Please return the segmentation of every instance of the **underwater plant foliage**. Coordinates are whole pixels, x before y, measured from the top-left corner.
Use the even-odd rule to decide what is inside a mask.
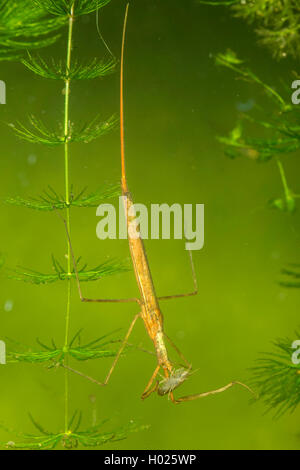
[[[109,367],[134,314],[132,306],[88,306],[79,302],[73,271],[67,270],[67,242],[61,217],[66,215],[63,130],[64,81],[58,76],[68,77],[65,68],[67,18],[64,26],[51,34],[60,36],[52,47],[21,52],[23,63],[2,63],[0,76],[8,85],[8,106],[1,107],[2,135],[0,168],[2,176],[0,189],[2,222],[2,247],[6,262],[0,272],[1,339],[7,343],[8,365],[1,368],[3,386],[0,391],[1,416],[0,441],[13,449],[24,444],[36,449],[81,447],[77,434],[99,425],[91,444],[100,443],[102,449],[129,449],[298,448],[298,409],[275,422],[262,401],[250,407],[248,394],[233,390],[221,396],[176,407],[157,395],[142,403],[140,393],[153,369],[154,357],[130,346],[113,375],[110,385],[102,388],[69,371],[69,434],[64,431],[64,368],[56,363],[67,359],[64,344],[68,275],[71,279],[71,315],[68,359],[71,367],[101,381]],[[283,334],[293,338],[293,331],[286,331],[287,319],[292,329],[297,322],[299,304],[296,290],[274,283],[280,265],[296,258],[298,246],[296,234],[298,210],[292,214],[266,209],[263,202],[280,195],[280,182],[274,157],[259,165],[248,158],[227,159],[214,135],[227,136],[235,126],[237,97],[236,88],[240,86],[257,103],[265,93],[260,85],[234,82],[234,72],[215,69],[211,55],[230,47],[245,59],[243,66],[253,70],[260,79],[265,76],[254,67],[266,50],[253,41],[255,35],[226,10],[197,4],[195,0],[145,0],[130,2],[125,67],[126,150],[130,185],[137,202],[205,203],[205,248],[194,256],[201,291],[199,297],[182,302],[163,303],[166,331],[198,370],[182,388],[183,393],[200,392],[238,378],[248,383],[247,370],[257,356],[257,351],[268,350],[270,340]],[[133,275],[122,260],[128,256],[128,242],[116,240],[100,241],[96,238],[96,205],[110,201],[120,176],[118,125],[89,144],[70,142],[70,189],[71,235],[80,271],[86,265],[80,279],[101,277],[83,284],[84,292],[92,297],[125,297],[136,294]],[[71,81],[70,123],[75,134],[97,117],[99,126],[118,110],[118,72],[104,78]],[[172,294],[191,288],[190,267],[181,241],[146,240],[147,250],[158,295]],[[96,12],[79,16],[75,22],[71,64],[72,74],[80,75],[83,66],[89,77],[98,72],[88,67],[95,61],[107,64],[113,60],[97,33]],[[115,0],[99,11],[99,29],[110,48],[118,58],[125,3]],[[153,351],[141,323],[133,335],[132,343]],[[284,165],[293,189],[297,189],[298,160],[292,175],[292,154]],[[42,138],[35,125],[46,129],[47,145],[27,139],[27,132]],[[131,432],[131,418],[150,425],[146,432]],[[265,61],[276,81],[276,63],[267,52]],[[99,277],[104,269],[114,270],[114,276]],[[242,132],[248,136],[248,127],[253,125],[246,120]],[[111,434],[120,430],[119,440],[114,441]],[[26,129],[26,140],[11,125],[20,131]],[[31,74],[31,67],[40,73]]]
[[[29,0],[23,0],[13,1],[1,0],[0,5],[0,43],[1,49],[0,56],[0,60],[13,60],[18,59],[29,50],[39,49],[53,44],[58,38],[58,30],[66,23],[67,17],[49,18],[46,11],[36,3],[33,7],[33,1]]]
[[[290,55],[295,58],[299,57],[300,53],[300,33],[299,28],[300,12],[300,8],[298,0],[233,0],[225,1],[211,0],[213,1],[198,0],[200,3],[215,6],[230,6],[235,17],[244,19],[255,28],[255,31],[259,39],[259,43],[269,48],[274,57],[278,59],[285,58]]]
[[[260,87],[262,91],[273,104],[273,111],[264,112],[264,105],[256,104],[252,112],[240,113],[240,118],[236,126],[227,137],[221,136],[217,139],[225,145],[225,153],[231,158],[242,156],[258,162],[267,162],[272,159],[276,161],[282,185],[282,194],[269,199],[269,206],[280,211],[293,212],[296,208],[296,203],[299,196],[297,190],[290,188],[284,168],[283,160],[286,154],[296,152],[299,148],[299,110],[291,101],[291,88],[282,84],[279,76],[274,83],[266,83],[262,78],[257,76],[248,65],[248,61],[238,57],[234,51],[228,50],[224,53],[219,53],[215,58],[216,65],[228,68],[234,72],[237,79],[241,79]],[[300,35],[298,26],[300,15],[300,7],[297,1],[292,0],[276,1],[278,0],[236,1],[224,2],[216,1],[208,2],[200,0],[201,3],[217,6],[229,6],[235,17],[248,21],[254,28],[260,39],[259,43],[268,46],[277,59],[283,59],[288,57],[297,58],[300,54]],[[266,138],[253,136],[247,133],[247,123],[254,125],[265,133]],[[291,69],[291,84],[295,78]]]
[[[21,123],[9,124],[17,137],[35,144],[54,146],[61,145],[64,161],[64,169],[63,178],[65,182],[64,193],[58,193],[51,185],[39,195],[25,199],[19,196],[7,198],[6,202],[12,205],[34,210],[52,212],[57,215],[58,211],[63,212],[69,230],[71,230],[70,213],[72,208],[92,208],[119,194],[118,185],[107,184],[90,193],[86,187],[75,193],[70,182],[69,168],[70,158],[70,145],[74,142],[86,144],[108,132],[116,126],[117,121],[114,115],[103,122],[97,117],[77,128],[73,125],[69,111],[70,91],[73,80],[88,80],[105,77],[114,71],[116,63],[114,59],[102,61],[95,58],[90,62],[84,63],[72,58],[74,35],[74,23],[77,18],[94,12],[108,4],[110,0],[33,0],[21,0],[21,2],[2,2],[0,9],[0,31],[1,59],[20,61],[33,73],[45,79],[60,80],[64,86],[63,124],[59,130],[53,130],[35,116],[29,116],[29,127]],[[115,357],[116,351],[113,345],[119,342],[105,335],[88,342],[82,342],[82,329],[70,338],[71,292],[71,281],[76,277],[71,264],[70,246],[66,235],[66,245],[68,249],[67,260],[60,261],[52,254],[52,273],[45,274],[30,268],[5,269],[9,278],[38,286],[58,282],[64,282],[66,286],[65,339],[62,345],[57,345],[54,339],[49,339],[49,345],[37,339],[37,347],[27,348],[15,340],[8,340],[7,363],[44,365],[48,370],[61,368],[64,372],[64,427],[62,431],[56,432],[47,430],[29,414],[30,420],[39,433],[38,435],[16,432],[18,439],[0,443],[2,447],[13,449],[53,449],[60,445],[67,449],[81,447],[96,447],[125,438],[130,433],[144,428],[131,422],[126,426],[107,432],[103,429],[106,422],[101,420],[81,431],[82,413],[77,409],[71,414],[69,402],[71,393],[69,375],[73,372],[93,380],[70,366],[70,359],[79,362]],[[78,274],[80,281],[87,282],[94,281],[129,270],[125,264],[115,259],[106,260],[91,269],[79,258]],[[53,57],[49,65],[33,50],[54,44],[61,37],[65,37],[66,45],[65,58],[58,61]],[[15,432],[1,424],[2,429],[10,433]]]
[[[284,163],[289,153],[294,157],[300,147],[300,110],[292,101],[292,87],[285,86],[278,76],[274,84],[267,83],[249,68],[247,60],[238,58],[234,51],[228,50],[224,53],[220,53],[215,56],[216,65],[233,71],[237,79],[241,79],[261,89],[262,93],[271,102],[272,108],[266,112],[264,105],[255,104],[252,111],[242,113],[234,129],[226,136],[217,136],[218,141],[225,146],[225,154],[232,159],[239,157],[247,158],[260,163],[275,161],[282,184],[282,194],[269,200],[269,207],[284,212],[295,214],[300,193],[290,187],[284,168]],[[247,20],[255,29],[261,45],[268,46],[275,59],[298,58],[300,54],[300,38],[299,29],[300,9],[299,2],[292,0],[263,0],[239,2],[234,0],[230,2],[199,2],[217,6],[229,6],[235,17]],[[274,352],[263,354],[258,360],[258,364],[253,370],[253,385],[258,391],[268,410],[278,417],[288,411],[294,412],[300,402],[300,364],[291,361],[294,351],[292,339],[284,338],[274,341]],[[280,285],[287,288],[300,288],[298,264],[282,269],[285,279],[280,281]],[[291,70],[291,85],[297,75]],[[259,137],[253,136],[255,130],[259,132]],[[300,335],[295,331],[295,338]],[[247,131],[250,126],[252,132]]]

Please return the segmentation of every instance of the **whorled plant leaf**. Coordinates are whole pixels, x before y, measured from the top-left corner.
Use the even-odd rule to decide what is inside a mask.
[[[279,94],[277,90],[266,83],[257,76],[248,68],[244,64],[232,51],[228,51],[224,54],[218,54],[216,58],[216,63],[232,70],[240,77],[248,81],[258,84],[273,102],[273,111],[265,111],[257,105],[253,108],[256,112],[255,116],[251,114],[245,112],[241,115],[236,127],[232,130],[228,136],[219,136],[218,139],[225,147],[225,154],[231,158],[235,158],[239,156],[244,156],[258,162],[266,162],[275,158],[283,188],[283,196],[269,201],[269,207],[285,212],[293,213],[296,208],[296,200],[298,196],[293,192],[289,186],[284,168],[282,162],[282,156],[288,153],[297,152],[300,148],[300,139],[299,110],[291,104],[290,95],[290,90],[285,90],[285,93]],[[263,131],[263,137],[252,137],[253,133],[253,126]],[[252,126],[246,134],[244,129],[244,123],[248,121]],[[260,117],[255,117],[258,111]]]
[[[32,283],[37,285],[46,284],[50,284],[59,281],[65,281],[71,279],[76,279],[76,275],[74,271],[70,274],[67,271],[53,255],[52,257],[53,273],[48,274],[25,268],[20,267],[16,269],[10,269],[9,271],[8,277],[15,280]],[[128,271],[130,269],[125,264],[117,260],[111,260],[101,263],[91,270],[85,263],[82,267],[78,267],[78,275],[80,282],[87,282],[96,281],[108,276]],[[80,257],[76,262],[80,262]]]
[[[290,264],[289,267],[286,267],[281,270],[281,274],[285,275],[285,279],[283,279],[279,282],[281,286],[291,288],[300,288],[300,265],[293,263],[295,264]]]
[[[256,0],[252,1],[230,0],[197,0],[198,3],[214,6],[229,6],[235,17],[244,19],[249,23],[254,26],[259,42],[263,45],[268,47],[274,57],[278,59],[283,59],[288,56],[299,57],[300,53],[300,32],[299,28],[300,12],[299,0]]]
[[[52,14],[61,16],[70,15],[73,7],[73,14],[75,17],[78,16],[91,13],[103,7],[108,4],[111,0],[34,0],[35,3],[47,11]]]
[[[106,76],[110,74],[114,71],[116,64],[115,60],[109,60],[105,62],[95,58],[90,63],[84,64],[74,61],[69,70],[66,70],[65,64],[61,61],[57,63],[52,59],[52,62],[49,64],[40,57],[34,57],[30,54],[28,54],[28,58],[22,60],[22,63],[30,70],[36,74],[44,78],[58,80],[88,80]]]
[[[12,450],[51,450],[58,447],[68,449],[76,449],[81,447],[88,448],[96,448],[108,443],[116,442],[127,438],[130,433],[140,432],[149,428],[149,426],[140,425],[132,421],[127,425],[111,431],[105,431],[104,428],[109,420],[105,420],[84,430],[80,431],[82,418],[82,414],[76,410],[69,423],[69,430],[65,432],[54,433],[43,426],[39,423],[30,415],[29,416],[32,423],[39,433],[38,435],[15,432],[18,437],[16,441],[1,442],[0,447]],[[2,429],[11,433],[11,429],[7,429],[4,425],[1,425]]]
[[[114,128],[118,122],[115,116],[111,117],[104,122],[99,120],[98,116],[90,122],[83,125],[79,128],[71,125],[67,136],[64,136],[63,133],[50,129],[40,120],[34,116],[30,116],[29,121],[32,127],[31,129],[19,122],[15,125],[10,123],[9,125],[16,135],[22,139],[29,142],[42,144],[50,146],[64,145],[66,141],[67,143],[78,142],[87,143],[105,134]]]
[[[83,361],[94,360],[102,358],[115,357],[118,352],[114,349],[109,348],[119,342],[116,340],[109,339],[113,333],[107,334],[87,343],[81,344],[81,336],[82,330],[79,330],[74,336],[70,342],[68,347],[58,347],[53,339],[50,345],[45,344],[38,339],[37,342],[42,349],[38,350],[26,347],[8,339],[8,344],[6,356],[7,363],[26,363],[37,364],[48,363],[50,368],[62,365],[65,358],[69,356],[78,361]]]
[[[264,353],[261,358],[257,361],[257,365],[253,369],[253,384],[258,391],[260,398],[265,402],[268,411],[274,412],[277,418],[288,411],[293,412],[300,403],[300,365],[299,361],[293,359],[293,354],[297,353],[294,341],[300,338],[300,334],[296,331],[294,340],[288,338],[278,339],[274,344],[275,348],[274,352],[268,353]]]
[[[38,49],[43,48],[49,46],[53,44],[57,41],[60,36],[56,35],[48,38],[42,39],[33,40],[29,41],[21,40],[16,41],[9,38],[3,39],[0,38],[0,46],[2,46],[1,52],[3,60],[5,60],[5,49],[7,52],[7,58],[11,52],[12,53],[15,54],[15,58],[21,59],[21,55],[16,51],[20,50],[33,49]]]
[[[66,24],[66,18],[50,18],[45,10],[39,7],[30,0],[20,0],[16,1],[12,0],[1,0],[0,5],[0,43],[1,47],[0,56],[0,60],[17,60],[23,55],[25,51],[45,47],[52,44],[57,40],[59,36],[51,34],[57,31]]]
[[[292,194],[278,198],[269,200],[269,206],[274,209],[280,210],[282,212],[287,212],[291,213],[295,212],[296,208],[296,201]]]
[[[243,156],[252,160],[260,162],[267,162],[272,158],[283,154],[296,151],[300,148],[300,141],[295,139],[278,137],[279,138],[256,138],[241,134],[237,136],[235,135],[236,127],[229,135],[228,137],[224,136],[218,136],[217,140],[225,146],[225,153],[231,158],[235,158],[241,156]]]
[[[260,1],[238,2],[232,7],[234,15],[247,21],[251,24],[255,24],[255,32],[257,33],[260,43],[268,47],[275,58],[279,59],[283,59],[288,56],[299,57],[300,53],[300,32],[299,28],[300,12],[299,0],[258,0]]]
[[[31,0],[0,0],[0,36],[3,36],[15,38],[21,36],[25,37],[28,36],[37,37],[41,34],[47,34],[50,32],[54,31],[66,21],[55,18],[51,18],[46,14],[44,9],[39,7]]]
[[[22,139],[32,143],[38,143],[47,145],[52,146],[60,145],[65,143],[66,138],[55,131],[50,129],[46,127],[42,121],[38,119],[34,116],[30,116],[29,121],[32,127],[32,129],[26,127],[26,126],[19,122],[15,125],[11,123],[9,126],[16,134],[16,135]]]
[[[82,190],[77,196],[71,198],[70,204],[76,207],[97,207],[106,200],[120,195],[120,185],[106,185],[93,192],[86,194],[86,189]]]
[[[224,53],[220,53],[216,55],[215,60],[216,65],[222,66],[232,70],[245,80],[251,82],[258,84],[281,108],[283,112],[291,109],[291,104],[286,102],[280,94],[275,89],[275,88],[269,85],[262,80],[250,69],[244,65],[244,61],[238,58],[236,54],[232,50],[228,50]]]
[[[6,199],[7,203],[12,205],[25,207],[31,209],[42,211],[51,211],[65,209],[70,206],[79,207],[97,207],[106,200],[118,196],[120,193],[119,185],[104,185],[95,191],[87,194],[87,188],[85,188],[76,194],[73,192],[73,188],[71,188],[71,193],[70,202],[67,204],[64,196],[58,193],[50,186],[38,197],[26,199],[18,196],[16,197],[10,197]]]
[[[70,135],[69,142],[77,142],[88,143],[94,140],[107,133],[116,127],[118,120],[114,114],[108,119],[104,122],[99,120],[99,116],[90,122],[83,125],[78,129],[71,130]]]

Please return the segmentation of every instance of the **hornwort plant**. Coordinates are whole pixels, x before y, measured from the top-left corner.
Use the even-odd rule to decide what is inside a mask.
[[[0,0],[0,62],[9,61],[21,60],[26,51],[35,50],[54,44],[59,37],[56,32],[61,28],[64,22],[61,18],[57,18],[49,19],[47,12],[37,6],[33,9],[31,0],[20,0],[19,2]],[[6,103],[6,84],[2,89],[4,96],[1,96],[1,102]],[[4,254],[0,253],[0,271],[5,262]]]
[[[299,110],[297,106],[292,105],[290,84],[286,87],[281,84],[279,80],[276,84],[269,84],[255,74],[247,65],[245,61],[237,57],[235,52],[228,50],[224,53],[219,53],[215,58],[216,65],[228,68],[236,74],[237,78],[255,84],[271,101],[273,111],[263,112],[263,106],[254,105],[252,114],[242,113],[235,127],[228,136],[219,136],[218,140],[225,145],[225,154],[231,158],[246,157],[258,163],[276,162],[282,186],[282,194],[269,200],[269,206],[281,211],[292,212],[296,209],[296,201],[300,196],[289,185],[282,161],[287,154],[296,152],[300,147],[300,139]],[[245,19],[251,24],[257,24],[256,32],[261,43],[269,48],[277,60],[290,56],[300,57],[300,34],[299,27],[300,7],[296,0],[260,0],[252,2],[242,2],[235,0],[222,2],[217,0],[213,1],[198,0],[199,3],[217,6],[229,6],[236,17]],[[264,133],[266,137],[251,137],[246,129],[247,124],[254,125]],[[295,80],[291,72],[291,83]]]
[[[39,7],[32,8],[32,0],[24,0],[14,1],[0,0],[0,62],[9,61],[21,60],[26,51],[36,50],[54,44],[59,37],[59,34],[53,34],[63,26],[65,19],[59,18],[53,18],[49,19],[47,12],[43,9]],[[4,256],[0,252],[0,270],[4,263]]]
[[[50,18],[45,10],[37,5],[33,6],[31,0],[22,0],[14,1],[0,0],[0,61],[13,60],[21,60],[25,52],[30,50],[39,49],[55,43],[60,35],[52,33],[59,30],[65,23],[66,19],[61,17]]]
[[[88,63],[82,63],[77,59],[73,59],[74,23],[80,16],[97,12],[111,0],[22,0],[22,9],[19,2],[2,2],[0,12],[0,43],[3,47],[2,55],[22,62],[29,70],[43,78],[62,81],[64,86],[63,121],[59,130],[52,130],[37,117],[31,116],[29,126],[19,122],[10,126],[17,136],[27,141],[52,147],[62,157],[64,178],[64,195],[50,187],[39,196],[26,199],[19,197],[9,198],[6,202],[39,211],[63,212],[69,233],[71,229],[71,209],[76,208],[96,207],[106,199],[118,194],[118,187],[114,185],[103,187],[93,192],[80,191],[74,195],[70,183],[69,170],[71,145],[77,142],[86,144],[105,134],[115,126],[116,120],[114,116],[102,122],[98,118],[80,127],[72,126],[70,112],[70,90],[73,80],[87,80],[104,77],[113,72],[116,64],[115,60],[101,61],[95,59]],[[67,239],[67,262],[65,266],[53,256],[52,261],[54,272],[49,275],[29,269],[19,269],[11,270],[9,276],[15,279],[40,285],[61,281],[65,282],[67,305],[65,316],[64,344],[57,346],[53,339],[48,345],[38,342],[41,349],[33,351],[24,349],[18,351],[10,349],[7,352],[7,362],[46,364],[49,368],[58,367],[64,371],[64,428],[57,433],[46,430],[31,417],[32,422],[39,432],[39,435],[23,435],[23,441],[16,443],[11,441],[1,445],[14,449],[52,449],[59,445],[69,449],[79,446],[95,447],[105,443],[122,439],[130,432],[138,429],[134,423],[119,429],[108,432],[102,432],[103,423],[93,425],[85,430],[80,430],[81,420],[81,412],[70,413],[69,400],[70,393],[69,376],[71,372],[79,373],[69,365],[70,358],[77,361],[83,361],[115,356],[115,351],[109,348],[110,341],[106,335],[84,344],[81,343],[81,330],[70,338],[70,318],[71,282],[77,275],[81,282],[95,281],[128,269],[121,263],[116,261],[104,262],[91,269],[83,263],[76,274],[72,268],[72,258],[69,244]],[[50,63],[39,56],[33,54],[32,49],[52,44],[59,37],[48,34],[67,26],[65,59],[60,61],[53,58]],[[27,48],[27,55],[23,55],[23,50]]]
[[[281,196],[273,198],[269,202],[270,206],[283,212],[294,213],[297,200],[300,196],[292,190],[287,180],[282,161],[288,154],[297,152],[300,148],[300,109],[291,102],[292,89],[290,84],[285,87],[278,81],[275,86],[266,83],[248,68],[245,61],[238,58],[234,52],[229,51],[216,55],[216,65],[225,67],[235,73],[239,79],[245,80],[258,86],[271,101],[273,106],[273,112],[267,114],[263,111],[263,107],[255,106],[252,114],[243,113],[234,129],[230,132],[229,136],[217,138],[225,147],[225,152],[230,158],[245,157],[263,163],[275,161],[278,168],[283,190]],[[274,57],[278,60],[290,57],[300,59],[300,32],[299,28],[300,6],[298,0],[258,0],[249,2],[236,0],[222,2],[218,1],[197,1],[203,4],[229,6],[235,16],[246,20],[251,24],[255,24],[260,43],[270,49]],[[274,341],[275,350],[260,357],[254,371],[253,381],[266,405],[268,410],[272,410],[277,417],[288,411],[294,411],[300,402],[300,362],[292,360],[295,349],[294,341],[288,337]],[[280,283],[283,287],[292,288],[300,288],[300,264],[293,264],[281,270],[285,278]],[[249,122],[253,128],[265,133],[265,137],[251,137],[245,128]],[[291,72],[291,85],[295,78]],[[295,337],[299,339],[299,333],[295,332]]]

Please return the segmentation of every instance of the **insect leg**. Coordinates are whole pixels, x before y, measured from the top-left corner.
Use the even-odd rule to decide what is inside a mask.
[[[60,366],[86,379],[100,386],[105,386],[108,382],[117,363],[127,343],[129,337],[131,333],[136,322],[140,315],[140,313],[136,315],[131,323],[127,333],[124,339],[123,340],[121,345],[116,356],[110,369],[103,383],[102,383],[91,377],[65,364],[61,363]]]
[[[135,298],[121,299],[92,299],[86,298],[83,296],[79,277],[76,260],[75,257],[69,232],[66,220],[58,213],[58,215],[62,220],[64,224],[70,249],[76,280],[79,295],[81,302],[85,302],[89,303],[93,302],[98,303],[124,303],[135,302],[140,303],[139,299]]]
[[[158,386],[158,381],[151,389],[152,384],[156,377],[159,371],[160,367],[160,365],[158,364],[155,369],[148,383],[143,392],[141,397],[143,400],[150,396],[156,390]]]
[[[168,300],[178,298],[194,296],[198,294],[198,286],[196,274],[193,260],[192,253],[191,251],[188,251],[191,265],[193,281],[194,289],[192,292],[188,293],[178,294],[167,296],[158,297],[159,300]]]
[[[68,370],[73,373],[82,377],[94,383],[99,386],[104,386],[105,384],[106,383],[102,383],[91,377],[69,366],[65,364],[61,363],[60,366]]]
[[[183,402],[196,400],[197,399],[202,398],[224,392],[235,385],[237,385],[241,386],[245,388],[251,393],[255,396],[255,394],[251,389],[251,388],[246,385],[242,383],[237,381],[234,381],[222,387],[215,390],[210,391],[198,394],[191,395],[175,399],[173,393],[170,393],[170,395],[171,399],[174,404],[178,404]]]
[[[177,353],[179,356],[185,363],[190,370],[192,367],[192,366],[189,362],[181,352],[179,349],[172,340],[168,337],[166,333],[164,333],[164,335],[169,342],[170,344]]]
[[[110,369],[105,379],[104,383],[105,385],[107,384],[116,365],[126,345],[130,335],[138,318],[140,317],[140,313],[139,313],[137,314],[136,314],[132,322],[131,323],[127,333],[123,341]]]

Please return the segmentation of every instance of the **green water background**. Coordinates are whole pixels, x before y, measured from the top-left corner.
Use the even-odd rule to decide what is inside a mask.
[[[299,316],[299,292],[279,287],[280,269],[288,262],[299,262],[299,213],[290,216],[266,208],[267,199],[279,196],[281,191],[279,176],[274,161],[264,165],[242,158],[233,162],[225,157],[214,136],[225,135],[233,128],[238,114],[237,103],[252,100],[265,103],[260,91],[252,85],[235,80],[230,72],[215,67],[212,55],[230,47],[247,60],[259,75],[272,84],[280,79],[289,85],[292,62],[276,63],[267,51],[257,46],[254,32],[241,21],[232,18],[227,10],[198,5],[191,0],[145,0],[131,2],[126,50],[126,141],[129,184],[136,203],[205,203],[205,248],[194,255],[200,293],[198,297],[162,303],[166,331],[198,370],[177,394],[195,393],[219,387],[234,379],[246,380],[259,352],[271,349],[270,342],[279,336],[294,336]],[[150,425],[149,430],[130,435],[128,439],[105,447],[109,449],[291,449],[299,447],[299,411],[274,422],[261,403],[250,405],[247,392],[237,387],[221,395],[174,407],[168,400],[154,395],[143,403],[139,397],[155,367],[154,357],[134,350],[120,361],[108,387],[100,389],[76,376],[71,377],[71,409],[83,411],[83,427],[88,427],[96,413],[99,420],[111,418],[104,429],[109,430],[133,420]],[[1,366],[0,409],[1,421],[20,431],[33,432],[27,413],[31,413],[42,425],[55,432],[63,429],[63,370],[47,370],[44,366],[18,365]],[[11,337],[28,346],[34,346],[36,337],[47,343],[53,337],[58,344],[63,343],[67,285],[61,283],[45,286],[18,283],[2,277],[0,295],[1,337]],[[54,213],[34,212],[1,204],[1,249],[9,266],[20,265],[51,273],[51,253],[63,260],[66,249],[65,233],[60,221]],[[46,148],[17,140],[8,127],[1,125],[0,199],[9,195],[36,196],[49,184],[63,192],[63,148]],[[0,76],[7,84],[7,105],[0,108],[1,122],[25,121],[27,114],[34,114],[54,126],[63,119],[62,84],[34,76],[21,65],[1,63]],[[71,180],[77,190],[87,185],[91,191],[106,182],[119,182],[120,176],[118,131],[88,145],[74,144],[71,148]],[[192,283],[187,256],[182,241],[163,241],[146,242],[157,294],[164,295],[191,290]],[[122,337],[137,310],[135,305],[80,305],[74,284],[71,311],[71,333],[84,328],[83,339],[90,340],[119,328]],[[105,79],[72,84],[70,118],[75,122],[85,122],[99,114],[105,118],[118,110],[118,73]],[[110,257],[129,258],[127,241],[98,241],[95,234],[97,220],[94,209],[73,209],[72,214],[72,234],[75,252],[92,266]],[[86,59],[105,56],[105,50],[96,32],[95,15],[78,20],[75,26],[74,58]],[[137,295],[133,272],[83,286],[87,297],[123,297]],[[101,12],[100,21],[102,33],[118,57],[125,2],[115,0]],[[108,359],[75,365],[101,381],[112,361]],[[296,155],[285,160],[286,172],[292,187],[297,188],[299,164]],[[152,346],[140,321],[130,341],[151,350]],[[64,37],[58,45],[42,52],[44,57],[65,57]],[[0,440],[14,440],[13,434],[0,431]],[[7,310],[8,301],[13,303],[12,311]],[[90,395],[95,396],[96,404],[91,404]]]

